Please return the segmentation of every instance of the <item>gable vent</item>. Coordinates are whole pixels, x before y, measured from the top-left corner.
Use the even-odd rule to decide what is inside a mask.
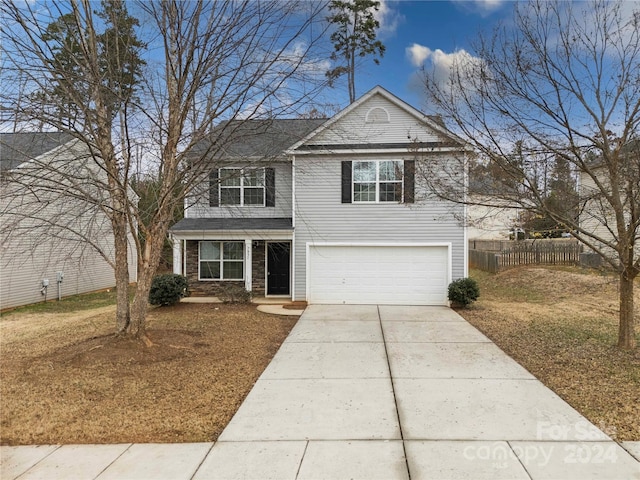
[[[390,119],[389,114],[385,108],[379,107],[374,107],[368,111],[365,119],[366,123],[390,123]]]

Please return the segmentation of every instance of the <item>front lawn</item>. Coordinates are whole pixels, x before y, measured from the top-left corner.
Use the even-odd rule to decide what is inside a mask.
[[[296,322],[296,317],[279,317],[257,312],[255,305],[222,305],[186,304],[152,309],[148,318],[149,336],[157,346],[146,348],[137,342],[113,337],[115,307],[99,303],[99,309],[52,313],[24,309],[0,316],[0,383],[0,443],[5,445],[40,444],[160,442],[202,442],[216,440]],[[59,312],[62,306],[43,307]]]
[[[470,275],[479,282],[481,294],[479,300],[471,308],[458,311],[462,316],[492,339],[495,343],[592,422],[617,440],[640,441],[640,351],[626,352],[616,348],[618,317],[617,277],[577,268],[556,268],[523,267],[503,271],[495,275],[473,270]],[[636,282],[635,294],[637,331],[640,345],[640,314],[640,282]]]

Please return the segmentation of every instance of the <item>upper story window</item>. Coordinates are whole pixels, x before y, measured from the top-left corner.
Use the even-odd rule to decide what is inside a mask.
[[[220,171],[220,205],[257,206],[265,206],[265,169],[261,168],[248,170],[244,170],[239,168],[222,168]]]
[[[231,206],[275,207],[275,169],[271,167],[257,168],[250,168],[227,167],[211,170],[209,177],[209,207]]]
[[[416,160],[395,161],[389,160],[367,161],[350,161],[346,160],[341,162],[341,203],[369,203],[392,202],[415,203],[415,184]]]
[[[352,184],[353,188],[352,192],[353,203],[361,203],[398,202],[402,202],[403,182],[403,161],[353,161],[353,167]]]

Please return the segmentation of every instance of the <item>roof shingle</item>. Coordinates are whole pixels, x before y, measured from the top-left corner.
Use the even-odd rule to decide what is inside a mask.
[[[285,151],[324,123],[328,119],[267,119],[263,120],[236,120],[222,123],[213,130],[208,138],[199,142],[195,149],[195,155],[201,155],[209,152],[215,158],[246,158],[250,157],[273,158],[282,155]]]
[[[263,230],[293,230],[291,218],[184,218],[171,227],[170,231],[240,231]]]
[[[27,161],[35,158],[43,154],[69,142],[73,139],[72,135],[64,132],[35,132],[33,133],[0,133],[0,171],[8,171]]]

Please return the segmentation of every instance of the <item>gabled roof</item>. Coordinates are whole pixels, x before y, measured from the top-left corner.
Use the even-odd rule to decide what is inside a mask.
[[[307,119],[257,119],[225,121],[216,126],[207,138],[200,141],[193,150],[193,156],[206,155],[216,159],[251,158],[275,158],[290,154],[303,145],[320,133],[328,129],[345,116],[376,95],[380,95],[447,140],[440,142],[434,142],[432,147],[442,146],[465,147],[465,142],[448,130],[439,116],[427,116],[378,85],[350,105],[331,118]],[[395,145],[378,144],[383,148],[401,148]],[[401,147],[406,148],[405,143]]]
[[[319,126],[327,121],[327,119],[256,119],[254,120],[234,120],[221,123],[211,133],[208,139],[200,141],[195,148],[195,155],[205,153],[209,150],[211,155],[216,158],[232,158],[236,157],[249,158],[271,158],[283,155],[293,145]]]
[[[465,142],[447,129],[445,127],[441,117],[426,115],[394,95],[382,87],[378,85],[365,94],[357,100],[316,128],[289,149],[291,153],[305,144],[322,132],[330,128],[344,117],[376,95],[380,95],[424,124],[436,132],[450,140],[450,143],[463,147]]]
[[[27,161],[37,157],[71,141],[73,138],[70,134],[62,132],[36,132],[34,133],[0,133],[0,171],[4,172],[10,170]]]

